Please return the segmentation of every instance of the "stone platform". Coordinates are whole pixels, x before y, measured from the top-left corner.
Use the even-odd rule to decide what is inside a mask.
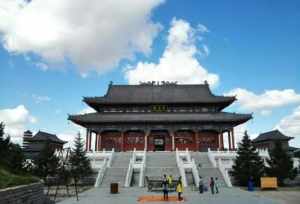
[[[247,192],[242,190],[238,188],[221,188],[221,192],[218,194],[212,195],[208,192],[201,194],[195,191],[192,191],[188,188],[186,188],[183,195],[186,200],[183,202],[176,201],[172,202],[164,202],[166,201],[158,202],[142,202],[145,203],[153,203],[157,204],[166,203],[175,203],[198,204],[230,204],[234,203],[239,204],[283,204],[281,202],[259,195],[255,192]],[[119,194],[110,194],[108,188],[94,188],[90,190],[80,194],[79,197],[79,202],[77,202],[75,197],[60,202],[60,204],[115,204],[119,203],[126,204],[132,204],[136,203],[139,204],[138,197],[145,195],[161,195],[158,193],[153,193],[149,192],[144,188],[121,188]],[[177,193],[170,193],[169,196],[175,196]]]

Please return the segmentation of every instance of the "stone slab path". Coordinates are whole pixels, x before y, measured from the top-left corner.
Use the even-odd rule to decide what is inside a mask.
[[[249,192],[236,188],[221,188],[221,192],[219,194],[213,195],[207,192],[203,194],[200,194],[197,192],[186,189],[183,195],[186,200],[185,202],[181,202],[177,201],[173,202],[144,202],[151,204],[164,204],[178,203],[191,204],[228,204],[282,204],[282,202],[278,201],[259,195],[254,192]],[[94,188],[85,192],[84,192],[79,195],[79,201],[77,202],[75,197],[70,198],[58,203],[63,204],[139,204],[142,202],[138,202],[138,198],[143,195],[159,195],[159,193],[147,192],[146,188],[121,188],[119,194],[110,194],[108,188]],[[174,193],[170,193],[170,195],[177,195]]]

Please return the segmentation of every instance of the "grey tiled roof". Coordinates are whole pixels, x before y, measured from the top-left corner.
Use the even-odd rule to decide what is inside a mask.
[[[253,117],[249,114],[240,114],[221,112],[216,113],[91,113],[80,115],[70,115],[68,119],[78,124],[95,123],[102,123],[121,122],[119,123],[126,122],[133,122],[137,123],[142,122],[226,122],[231,123],[240,124],[247,121]]]
[[[48,133],[41,131],[39,131],[39,132],[35,134],[32,138],[28,139],[31,141],[49,141],[58,143],[63,144],[67,143],[67,142],[60,139],[55,135],[53,134]]]
[[[277,140],[289,140],[294,138],[292,137],[285,136],[284,134],[283,134],[278,130],[272,130],[274,131],[270,131],[265,133],[260,134],[258,137],[253,140],[253,142],[269,141],[272,140],[272,141]]]
[[[110,85],[106,95],[101,97],[85,97],[84,100],[86,103],[92,106],[94,104],[103,104],[107,103],[112,104],[133,104],[166,103],[224,103],[229,106],[236,98],[234,97],[216,96],[212,94],[207,84],[187,85],[178,85],[172,84],[174,85]]]

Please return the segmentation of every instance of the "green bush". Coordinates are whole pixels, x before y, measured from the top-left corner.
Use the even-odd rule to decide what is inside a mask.
[[[40,179],[27,175],[16,175],[9,172],[4,169],[5,168],[0,167],[0,189],[10,187],[21,185],[23,185],[38,182],[39,180]]]

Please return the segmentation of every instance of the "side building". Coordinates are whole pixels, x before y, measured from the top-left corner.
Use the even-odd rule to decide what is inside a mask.
[[[180,150],[188,149],[194,151],[207,151],[209,147],[211,150],[224,149],[224,136],[228,136],[228,147],[226,148],[231,150],[235,149],[234,127],[246,122],[252,118],[252,114],[239,114],[222,111],[237,99],[232,96],[217,96],[212,93],[207,83],[194,85],[181,85],[174,83],[157,84],[151,83],[145,83],[138,85],[115,85],[111,83],[108,88],[107,92],[104,96],[96,97],[84,97],[83,101],[89,106],[93,108],[96,112],[87,114],[75,115],[69,115],[69,120],[81,126],[86,128],[86,150],[89,151],[93,150],[98,151],[105,149],[110,151],[113,147],[116,151],[129,151],[134,149],[152,151],[173,151],[177,148]]]
[[[28,159],[32,159],[38,155],[43,149],[46,144],[47,143],[48,143],[51,149],[54,150],[61,150],[63,149],[63,145],[68,142],[59,139],[56,135],[41,131],[39,131],[33,136],[32,132],[28,130],[24,132],[23,141],[23,150],[26,158]]]
[[[285,135],[278,130],[273,130],[268,132],[262,133],[257,137],[253,140],[253,142],[254,146],[258,149],[272,150],[275,146],[275,143],[278,142],[281,144],[282,148],[288,151],[290,150],[289,141],[294,138]]]

